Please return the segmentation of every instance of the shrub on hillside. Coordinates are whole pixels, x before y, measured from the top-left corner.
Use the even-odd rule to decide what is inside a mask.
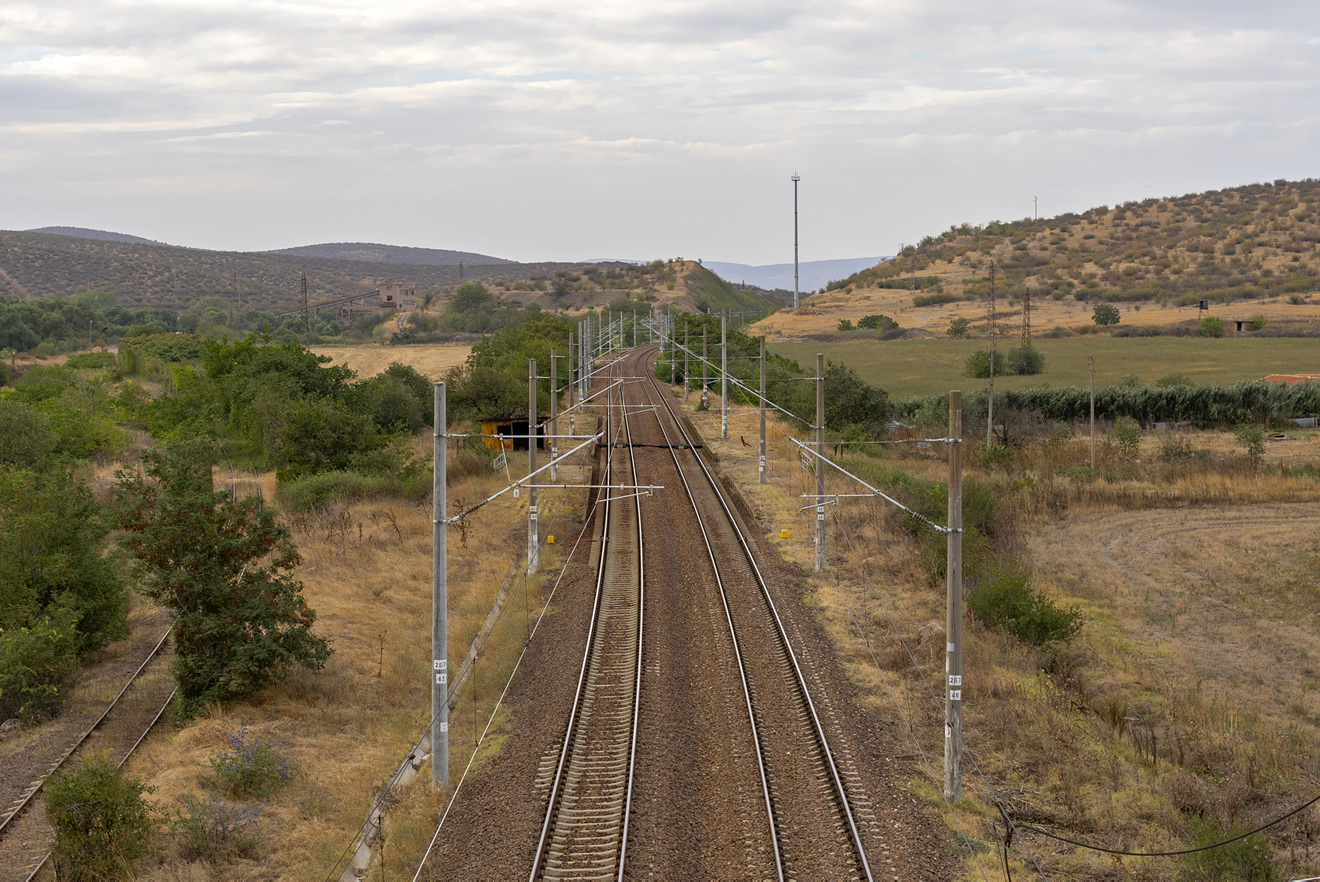
[[[54,609],[27,627],[0,628],[0,719],[19,718],[29,723],[41,721],[54,715],[63,703],[63,689],[77,670],[75,615],[68,609]]]
[[[248,734],[247,726],[243,723],[237,732],[226,734],[230,749],[210,759],[210,765],[229,796],[239,798],[267,798],[290,781],[296,769],[292,761],[280,754],[276,744]]]
[[[134,865],[149,853],[155,824],[151,816],[152,807],[142,796],[155,790],[136,778],[125,778],[104,753],[53,773],[45,784],[44,802],[47,816],[55,830],[56,838],[52,854],[58,879],[76,882],[99,882],[110,879],[132,878]]]
[[[1026,643],[1041,648],[1049,648],[1069,641],[1083,626],[1082,614],[1074,608],[1063,609],[1031,587],[1025,574],[1014,568],[991,575],[986,584],[975,589],[968,598],[969,611],[986,625],[1004,630]]]
[[[1200,323],[1198,330],[1201,337],[1220,338],[1225,337],[1225,327],[1223,319],[1217,316],[1206,316]]]
[[[1045,358],[1041,352],[1029,345],[1011,348],[1006,359],[1007,365],[1007,373],[1018,375],[1035,375],[1045,372]]]

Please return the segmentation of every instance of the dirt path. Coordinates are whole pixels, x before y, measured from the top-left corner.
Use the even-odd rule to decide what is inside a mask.
[[[1029,541],[1030,559],[1041,585],[1053,586],[1085,608],[1093,628],[1106,632],[1106,638],[1123,644],[1135,664],[1186,689],[1225,690],[1285,722],[1315,725],[1320,715],[1320,503],[1299,503],[1110,513],[1080,517],[1036,531]]]

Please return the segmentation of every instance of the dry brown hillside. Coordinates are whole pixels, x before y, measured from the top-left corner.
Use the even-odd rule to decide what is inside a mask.
[[[1044,219],[957,226],[902,249],[896,258],[860,272],[809,299],[801,310],[785,310],[760,325],[765,332],[791,337],[833,330],[841,318],[854,321],[876,312],[892,316],[902,326],[942,333],[955,316],[983,322],[988,294],[994,289],[1003,320],[1020,322],[1022,308],[1029,300],[1034,332],[1087,322],[1096,303],[1117,305],[1127,325],[1171,325],[1195,323],[1200,299],[1209,300],[1211,311],[1228,321],[1263,314],[1271,324],[1314,323],[1320,316],[1320,259],[1315,250],[1320,238],[1320,181],[1278,181],[1165,199],[1150,199]]]

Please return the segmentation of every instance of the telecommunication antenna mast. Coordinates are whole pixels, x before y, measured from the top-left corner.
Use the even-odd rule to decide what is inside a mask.
[[[795,172],[791,178],[794,184],[794,292],[793,307],[798,309],[799,303],[799,252],[798,229],[798,183],[801,177]]]

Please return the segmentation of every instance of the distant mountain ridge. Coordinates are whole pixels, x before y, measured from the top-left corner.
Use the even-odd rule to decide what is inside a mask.
[[[510,260],[471,252],[370,243],[323,243],[268,251],[259,253],[311,257],[338,260],[348,260],[430,266],[489,265],[515,263]]]
[[[157,245],[167,245],[167,243],[122,233],[69,226],[50,226],[28,230],[26,232],[37,233],[103,241]]]
[[[794,268],[792,263],[755,266],[735,263],[707,261],[702,264],[729,283],[747,283],[766,290],[782,289],[792,291],[794,283]],[[823,287],[831,281],[847,278],[860,270],[872,267],[889,258],[883,257],[864,257],[858,258],[800,262],[798,266],[799,290],[803,292],[811,292]]]

